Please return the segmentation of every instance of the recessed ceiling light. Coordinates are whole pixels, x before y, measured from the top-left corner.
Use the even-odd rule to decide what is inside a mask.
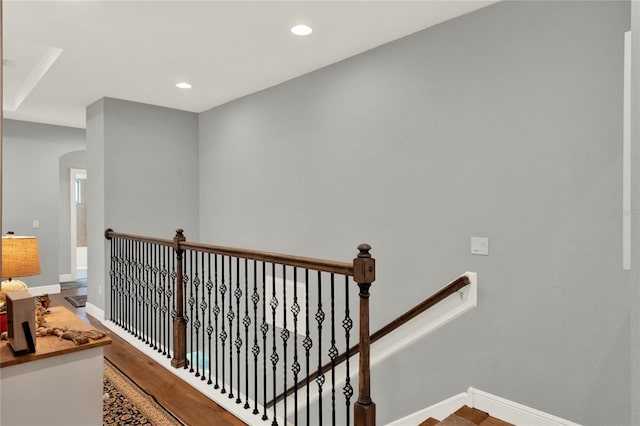
[[[303,24],[299,24],[292,27],[291,30],[292,33],[299,36],[305,36],[310,34],[313,32],[312,28],[308,26]]]
[[[176,87],[184,89],[188,89],[192,88],[192,85],[186,82],[181,82],[177,84],[176,83]]]

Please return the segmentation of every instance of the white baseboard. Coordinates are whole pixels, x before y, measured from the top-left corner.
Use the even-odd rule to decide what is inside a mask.
[[[488,413],[492,416],[519,426],[579,426],[579,424],[570,421],[523,405],[471,387],[467,391],[468,399],[466,404]]]
[[[61,289],[59,284],[54,284],[56,285],[52,285],[33,287],[29,287],[28,289],[29,293],[33,296],[39,296],[47,294],[56,294],[61,292]]]
[[[456,395],[429,407],[387,424],[386,426],[415,426],[430,417],[442,420],[464,405],[478,409],[504,421],[520,426],[581,426],[578,424],[570,421],[523,405],[474,388],[470,386],[466,392]]]
[[[105,318],[104,315],[104,310],[103,310],[92,304],[88,302],[87,302],[85,306],[85,310],[88,315],[90,315],[100,321],[104,323]]]
[[[71,282],[75,281],[75,276],[72,274],[60,274],[59,277],[59,281],[60,283],[67,282]]]

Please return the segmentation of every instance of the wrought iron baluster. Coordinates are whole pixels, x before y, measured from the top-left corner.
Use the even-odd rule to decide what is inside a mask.
[[[288,389],[287,384],[287,343],[290,336],[289,331],[287,327],[287,307],[286,303],[287,299],[286,286],[286,265],[282,264],[282,275],[283,273],[282,281],[283,295],[282,300],[283,308],[282,306],[283,318],[283,328],[281,332],[281,336],[283,343],[283,382],[285,391]],[[283,410],[284,412],[283,417],[286,417],[287,409],[287,399],[285,396]]]
[[[159,282],[159,245],[154,245],[152,248],[152,252],[153,266],[152,270],[153,274],[153,313],[153,336],[154,350],[158,350],[159,346],[159,314],[158,310],[159,308],[160,289]]]
[[[140,260],[141,254],[141,242],[136,241],[135,256],[136,254],[135,261],[136,274],[135,276],[134,287],[136,304],[135,319],[136,317],[135,326],[135,336],[140,340],[142,339],[141,326],[142,321],[141,317],[142,303],[141,289],[142,273],[142,265]]]
[[[353,322],[350,316],[349,287],[349,277],[345,275],[345,317],[343,321],[343,327],[345,331],[345,345],[348,351],[350,348],[350,332],[353,326]],[[346,425],[350,426],[350,416],[351,412],[350,401],[353,395],[353,388],[351,384],[350,373],[350,358],[347,353],[346,362],[346,378],[343,393],[345,397],[346,407]]]
[[[220,309],[218,302],[218,293],[219,289],[218,280],[218,255],[214,254],[214,293],[215,297],[214,304],[214,308],[215,346],[214,344],[215,352],[215,382],[214,389],[219,389],[219,372],[218,367],[219,363],[218,352],[218,339],[219,337],[218,328]]]
[[[161,277],[160,284],[159,294],[161,306],[160,307],[161,314],[160,325],[161,346],[158,350],[165,356],[167,352],[167,345],[168,337],[166,334],[168,330],[167,324],[168,318],[167,314],[168,310],[166,296],[166,291],[168,271],[167,266],[167,248],[164,246],[160,246],[160,259],[161,263],[160,276]]]
[[[243,323],[245,330],[245,403],[243,407],[245,409],[250,408],[249,401],[249,392],[250,394],[249,385],[249,356],[248,352],[249,348],[249,327],[251,324],[251,319],[249,315],[249,308],[248,301],[249,303],[248,282],[249,271],[248,268],[248,259],[244,258],[244,282],[245,284],[244,289],[245,299],[244,297],[245,305],[245,313]]]
[[[236,311],[237,315],[236,328],[236,338],[235,342],[236,350],[237,372],[237,392],[236,403],[239,404],[242,402],[240,393],[241,385],[241,368],[240,355],[243,342],[241,338],[240,329],[241,322],[240,319],[240,300],[242,296],[242,291],[240,287],[240,259],[236,257],[236,289],[234,293],[236,300]]]
[[[261,329],[263,340],[263,411],[264,409],[262,420],[268,420],[267,411],[267,367],[266,363],[267,345],[267,341],[268,325],[266,321],[266,300],[267,296],[266,289],[266,263],[262,261],[262,320]]]
[[[277,364],[279,360],[276,343],[276,310],[279,303],[276,294],[276,272],[275,263],[271,263],[272,269],[272,297],[270,303],[272,311],[272,353],[270,359],[272,364],[273,378],[273,398],[275,398],[277,394],[276,386],[277,380]],[[277,426],[277,404],[273,404],[273,417],[272,426]]]
[[[113,306],[115,282],[115,266],[114,245],[114,241],[110,239],[109,244],[109,251],[111,263],[110,264],[110,269],[109,273],[110,277],[110,287],[109,291],[111,296],[111,301],[109,313],[109,319],[113,322],[114,314],[114,310]]]
[[[291,309],[293,315],[294,329],[294,355],[292,367],[292,370],[294,374],[294,381],[293,379],[294,387],[294,425],[298,425],[298,377],[300,370],[300,366],[298,358],[298,316],[300,312],[300,307],[298,303],[297,274],[297,267],[293,267],[293,289],[294,293],[293,302]]]
[[[318,401],[319,407],[319,421],[322,425],[322,397],[323,385],[325,381],[325,377],[322,368],[322,325],[325,318],[325,314],[322,308],[322,287],[321,283],[322,279],[320,270],[317,272],[318,280],[317,284],[318,288],[318,306],[315,317],[317,323],[318,333],[318,362],[316,383],[318,386],[319,397]]]
[[[309,379],[310,373],[310,351],[313,345],[312,339],[310,338],[309,305],[309,270],[305,268],[305,328],[306,326],[305,334],[305,338],[303,342],[303,345],[305,349],[306,367],[305,375],[306,401],[306,422],[307,426],[310,426],[310,383]]]
[[[135,304],[134,282],[135,274],[134,245],[134,241],[128,241],[127,245],[128,247],[128,253],[127,258],[129,262],[128,264],[127,283],[127,287],[125,295],[126,299],[126,320],[127,330],[130,334],[134,334],[134,310],[133,308]]]
[[[144,267],[144,288],[143,286],[144,294],[144,323],[145,321],[144,331],[145,335],[144,340],[147,345],[150,345],[151,325],[151,287],[150,283],[151,279],[150,252],[150,244],[145,242],[143,251]]]
[[[220,334],[221,346],[222,358],[221,356],[222,364],[221,368],[222,370],[222,386],[221,393],[226,393],[225,380],[225,344],[227,336],[225,325],[225,295],[226,291],[225,276],[225,258],[224,254],[221,258],[221,279],[220,290],[222,305],[221,316],[222,314],[222,329]]]
[[[198,345],[199,341],[199,331],[200,325],[199,312],[196,306],[198,295],[200,279],[198,273],[198,262],[197,251],[195,254],[195,267],[193,262],[194,252],[190,251],[190,265],[192,278],[191,281],[191,288],[192,294],[189,300],[190,310],[192,320],[190,350],[191,357],[190,364],[190,372],[194,372],[194,364],[196,364],[195,369],[196,377],[200,377],[199,368],[199,349]],[[194,341],[195,343],[195,351],[194,348]],[[194,315],[194,309],[195,311],[195,318]],[[194,335],[194,330],[195,332],[195,338]]]
[[[207,332],[208,336],[209,372],[209,376],[206,384],[212,384],[211,373],[212,375],[212,334],[214,330],[212,325],[211,310],[209,310]],[[214,284],[211,278],[211,253],[208,253],[207,257],[208,271],[207,287],[208,293],[208,306],[211,306],[211,295]]]
[[[233,322],[235,315],[233,308],[233,275],[232,258],[230,255],[228,258],[229,280],[228,279],[229,291],[229,307],[227,317],[229,324],[229,336],[230,340],[229,345],[229,376],[230,378],[229,393],[228,397],[231,399],[234,398],[233,391],[233,381],[234,377],[233,372],[233,345],[231,341],[233,334]]]
[[[185,345],[185,351],[193,352],[193,305],[194,301],[193,294],[193,283],[192,279],[193,269],[193,260],[192,256],[193,252],[185,250],[183,256],[184,256],[183,265],[183,287],[184,301],[183,316],[185,323],[188,327],[189,332],[184,334],[188,340]],[[183,368],[188,369],[193,373],[193,363],[188,360],[185,361]],[[190,311],[187,310],[187,306],[189,306]]]
[[[330,276],[330,284],[331,316],[331,346],[329,351],[329,355],[331,362],[331,376],[332,380],[331,391],[332,411],[331,409],[332,417],[332,425],[336,425],[336,408],[335,389],[336,377],[335,375],[336,359],[339,354],[335,344],[336,343],[335,336],[335,277],[333,273]]]
[[[206,352],[205,347],[205,330],[203,330],[202,335],[201,341],[202,349],[202,371],[201,380],[206,380],[206,370],[205,361],[207,357],[205,356]],[[205,324],[206,312],[209,306],[209,305],[205,299],[205,287],[203,287],[202,292],[202,300],[200,301],[201,317],[202,327]],[[205,261],[204,252],[201,252],[200,255],[201,259],[200,263],[201,267],[201,275],[200,273],[201,280],[205,280]],[[206,287],[208,287],[208,280],[205,284]],[[210,350],[209,352],[209,359],[210,357]],[[209,290],[209,296],[210,294],[210,288]],[[208,333],[208,328],[206,330]],[[197,258],[197,252],[196,255]]]
[[[254,316],[253,314],[254,322],[253,321],[254,328],[253,332],[254,336],[252,351],[254,358],[254,405],[253,414],[259,414],[258,405],[258,356],[260,352],[260,348],[258,344],[258,316],[257,312],[258,308],[258,303],[260,300],[257,290],[257,261],[253,259],[253,290],[252,299]]]
[[[170,250],[170,257],[171,271],[169,283],[169,288],[167,293],[168,301],[168,305],[171,310],[170,320],[167,329],[170,334],[169,342],[170,348],[167,355],[170,359],[172,357],[173,347],[173,328],[172,326],[173,322],[177,317],[177,311],[176,298],[177,286],[183,284],[177,282],[176,264],[177,264],[176,255],[174,250]]]

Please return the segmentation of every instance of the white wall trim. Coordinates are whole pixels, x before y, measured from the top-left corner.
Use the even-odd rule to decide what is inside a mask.
[[[28,289],[29,293],[33,296],[39,296],[47,294],[56,294],[61,292],[61,289],[59,284],[55,284],[53,285],[30,287]]]
[[[85,309],[86,313],[86,314],[90,315],[98,320],[103,323],[105,322],[104,310],[88,302],[87,301]]]
[[[468,400],[467,405],[477,408],[505,421],[522,426],[579,426],[579,424],[570,421],[512,401],[497,396],[471,387],[467,390]]]
[[[442,420],[464,405],[476,408],[504,421],[521,426],[581,426],[578,424],[570,421],[497,396],[484,391],[469,387],[466,392],[458,394],[443,401],[387,424],[386,426],[414,426],[431,417]]]
[[[67,282],[71,282],[75,281],[75,277],[71,274],[60,274],[59,277],[59,282],[62,283]]]

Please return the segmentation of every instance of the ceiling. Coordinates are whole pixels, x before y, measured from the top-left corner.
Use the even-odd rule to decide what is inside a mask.
[[[4,114],[6,118],[83,128],[85,124],[85,107],[103,97],[112,97],[195,112],[199,112],[272,86],[439,23],[491,4],[496,1],[301,1],[43,1],[5,0],[3,14]],[[299,23],[310,25],[314,31],[307,37],[293,36],[288,29]],[[174,84],[185,80],[194,86],[190,89],[179,89]]]

